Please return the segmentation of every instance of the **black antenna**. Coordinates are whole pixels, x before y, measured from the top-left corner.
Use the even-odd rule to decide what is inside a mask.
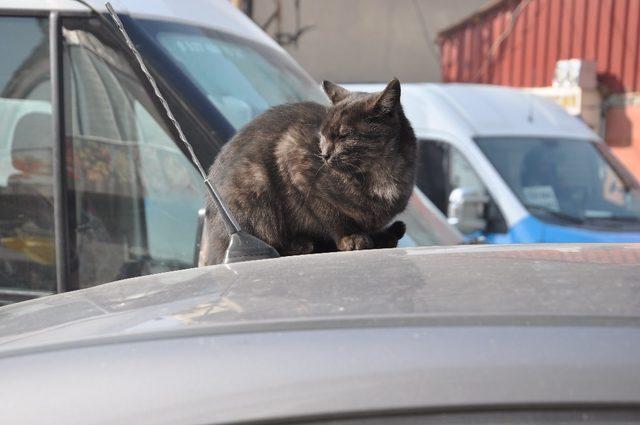
[[[261,240],[241,230],[239,225],[210,181],[195,154],[191,145],[187,140],[172,112],[167,102],[161,93],[153,77],[144,63],[142,57],[127,33],[118,15],[110,3],[106,1],[105,6],[110,14],[116,26],[124,37],[125,42],[135,57],[143,73],[152,87],[155,95],[163,105],[166,115],[173,125],[180,139],[190,153],[191,159],[197,168],[221,216],[230,239],[224,258],[224,263],[230,263],[251,260],[273,258],[280,257],[275,249]]]

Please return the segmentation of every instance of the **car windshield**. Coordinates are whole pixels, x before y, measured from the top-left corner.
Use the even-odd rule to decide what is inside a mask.
[[[326,103],[327,99],[319,86],[292,61],[276,49],[225,33],[206,28],[164,21],[136,20],[139,24],[163,50],[167,55],[207,97],[235,129],[239,129],[253,118],[273,106],[285,103],[308,101]]]
[[[640,223],[640,194],[637,183],[621,169],[603,144],[571,139],[527,138],[501,137],[499,138],[477,138],[477,144],[515,194],[530,212],[542,220],[572,225],[599,226],[615,228],[621,224]]]

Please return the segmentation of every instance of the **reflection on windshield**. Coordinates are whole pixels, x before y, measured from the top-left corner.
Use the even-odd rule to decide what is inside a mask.
[[[477,144],[509,186],[531,213],[543,219],[559,221],[572,224],[595,224],[605,226],[614,225],[619,222],[640,221],[640,195],[635,182],[623,181],[621,174],[601,153],[596,144],[578,140],[564,139],[518,138],[479,138]]]
[[[272,106],[287,103],[305,101],[327,102],[326,97],[317,84],[284,55],[272,48],[253,43],[210,30],[174,23],[143,21],[142,24],[169,56],[199,88],[236,129],[241,127],[253,118]]]

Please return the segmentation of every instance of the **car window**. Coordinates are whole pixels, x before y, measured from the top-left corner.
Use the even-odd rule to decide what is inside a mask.
[[[449,151],[450,152],[448,176],[449,182],[449,186],[451,190],[458,188],[467,188],[472,189],[479,193],[483,194],[487,193],[486,187],[472,167],[458,149],[452,147]]]
[[[454,189],[463,187],[473,189],[482,194],[487,194],[486,187],[465,157],[460,153],[458,149],[447,143],[428,140],[420,140],[416,184],[433,203],[446,215],[447,213],[449,196]]]
[[[15,291],[42,291],[46,293],[54,291],[56,287],[56,273],[53,216],[53,146],[50,90],[49,27],[47,18],[23,17],[0,17],[0,80],[0,292],[5,295]]]
[[[416,175],[416,184],[430,200],[443,214],[448,215],[449,211],[449,198],[452,191],[458,188],[472,189],[478,193],[487,197],[488,201],[484,209],[484,217],[487,223],[485,231],[489,232],[506,233],[506,223],[504,217],[481,179],[464,155],[456,147],[444,142],[424,139],[419,141],[418,161]]]
[[[190,267],[194,265],[199,209],[203,207],[205,198],[204,186],[194,167],[174,142],[142,79],[132,68],[113,34],[102,29],[100,20],[68,19],[64,21],[64,60],[66,133],[68,146],[68,184],[72,207],[71,233],[73,238],[75,275],[79,286],[84,287],[129,277]]]

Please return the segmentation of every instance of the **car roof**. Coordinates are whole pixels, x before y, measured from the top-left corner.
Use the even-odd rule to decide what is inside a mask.
[[[91,340],[170,335],[193,331],[212,332],[223,328],[243,333],[245,329],[288,329],[308,322],[320,326],[347,326],[354,320],[391,321],[408,318],[482,321],[485,317],[517,322],[524,319],[561,317],[566,319],[587,318],[606,321],[610,318],[640,318],[640,245],[588,245],[476,246],[396,249],[310,255],[205,267],[129,279],[79,291],[56,295],[0,308],[0,354],[17,350],[45,349],[49,346],[76,344]]]
[[[152,0],[109,0],[118,13],[126,14],[136,18],[146,18],[180,22],[214,29],[234,34],[269,46],[282,51],[281,47],[266,34],[249,18],[226,0]],[[28,11],[55,11],[76,13],[81,12],[88,12],[89,8],[82,3],[86,3],[100,13],[106,13],[105,0],[85,0],[81,2],[73,0],[0,0],[0,10],[16,10],[23,14],[28,14]]]
[[[635,245],[555,245],[399,249],[311,255],[216,266],[143,277],[0,308],[0,367],[2,371],[0,423],[39,424],[45,416],[50,423],[89,424],[247,423],[255,420],[267,423],[367,417],[388,423],[394,414],[439,412],[456,413],[499,412],[561,407],[583,416],[586,409],[606,406],[614,413],[640,402],[639,246]],[[478,423],[478,417],[471,415],[463,423]]]
[[[493,85],[446,83],[404,83],[402,87],[402,103],[406,114],[418,135],[426,130],[445,132],[464,137],[526,136],[535,137],[563,137],[599,141],[598,135],[579,119],[570,115],[554,102],[520,89]],[[384,84],[344,84],[351,90],[368,92],[383,90]]]

